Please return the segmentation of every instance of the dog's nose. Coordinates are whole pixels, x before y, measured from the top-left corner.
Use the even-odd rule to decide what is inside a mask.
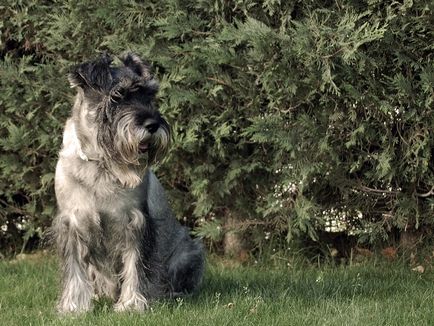
[[[159,123],[155,120],[147,120],[145,123],[145,127],[149,133],[153,134],[154,133],[158,130],[159,126]]]

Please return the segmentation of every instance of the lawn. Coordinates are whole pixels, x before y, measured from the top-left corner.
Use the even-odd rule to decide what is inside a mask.
[[[380,263],[370,263],[362,266],[342,267],[294,267],[296,268],[245,266],[230,267],[217,260],[209,264],[202,288],[196,295],[179,300],[154,302],[151,310],[144,313],[114,313],[108,300],[96,302],[94,311],[83,315],[68,317],[57,316],[54,308],[58,291],[58,267],[55,259],[49,256],[41,256],[37,258],[0,262],[0,325],[197,325],[364,325],[434,325],[434,272],[418,273],[403,265]]]

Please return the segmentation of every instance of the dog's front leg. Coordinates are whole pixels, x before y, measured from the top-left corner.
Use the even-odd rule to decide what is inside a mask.
[[[64,213],[57,216],[55,226],[58,249],[63,263],[63,287],[62,294],[57,307],[59,312],[63,313],[76,312],[84,312],[91,309],[93,291],[91,283],[88,277],[87,269],[89,262],[91,240],[95,235],[89,229],[91,219],[83,212],[76,211],[74,212]],[[87,223],[78,223],[85,221]]]
[[[138,210],[133,210],[126,215],[128,223],[125,229],[123,240],[124,244],[121,255],[122,264],[121,279],[121,292],[118,300],[114,307],[116,311],[134,310],[138,311],[142,311],[148,308],[148,302],[145,296],[144,291],[146,280],[145,262],[143,257],[142,240],[144,233],[145,225],[146,221],[142,213]]]

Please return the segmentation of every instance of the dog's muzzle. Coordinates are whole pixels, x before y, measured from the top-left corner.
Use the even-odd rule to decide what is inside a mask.
[[[146,139],[141,142],[138,147],[140,153],[143,154],[147,152],[150,148],[150,145],[152,141],[151,139],[153,135],[157,132],[160,127],[160,123],[157,120],[153,119],[147,119],[144,124],[144,127],[147,132],[150,136],[151,137],[146,137]]]
[[[154,134],[158,129],[160,126],[159,122],[156,120],[152,119],[148,119],[145,123],[144,127],[150,134]]]

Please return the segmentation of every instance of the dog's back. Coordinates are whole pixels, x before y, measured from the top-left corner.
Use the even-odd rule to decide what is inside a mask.
[[[204,267],[204,261],[203,246],[199,239],[193,240],[190,236],[187,228],[182,226],[175,218],[169,206],[165,192],[162,186],[153,172],[148,169],[144,179],[144,183],[146,190],[146,208],[148,215],[155,227],[157,235],[156,240],[156,251],[170,282],[169,295],[174,296],[190,293],[195,290],[200,283],[202,278]]]

